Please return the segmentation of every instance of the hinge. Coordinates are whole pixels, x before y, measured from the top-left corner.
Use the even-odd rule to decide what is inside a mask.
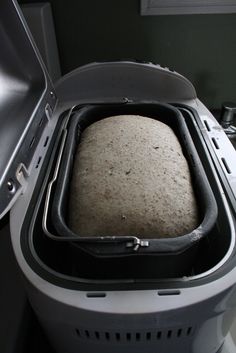
[[[137,250],[141,247],[148,247],[149,245],[149,241],[145,240],[142,240],[138,238],[135,238],[133,242],[128,242],[126,245],[126,247],[133,247],[134,252],[135,251],[139,251]]]
[[[21,186],[24,186],[26,182],[26,180],[29,176],[29,172],[25,165],[22,163],[20,163],[16,171],[16,177]]]
[[[51,105],[48,103],[47,102],[45,109],[45,113],[48,120],[50,120],[52,116],[53,112]]]

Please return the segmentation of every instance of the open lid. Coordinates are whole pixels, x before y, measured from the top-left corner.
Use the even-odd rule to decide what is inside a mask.
[[[30,34],[24,20],[20,10],[15,0],[0,0],[0,41],[1,45],[0,66],[0,219],[8,211],[18,196],[22,188],[22,177],[27,171],[39,138],[45,125],[49,115],[45,111],[45,107],[51,104],[49,97],[54,97],[50,80]]]

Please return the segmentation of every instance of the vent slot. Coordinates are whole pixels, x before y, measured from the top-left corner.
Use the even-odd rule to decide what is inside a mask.
[[[29,148],[30,150],[32,148],[34,144],[36,139],[34,138],[36,137],[33,137],[30,143]]]
[[[37,163],[35,167],[37,169],[39,166],[41,162],[42,158],[41,155],[38,159]]]
[[[44,115],[39,122],[38,126],[41,127],[43,123],[44,119]]]
[[[85,334],[87,338],[90,338],[90,332],[87,330],[85,330]]]
[[[159,290],[157,294],[160,296],[166,296],[179,295],[181,294],[180,290],[161,290],[160,292]]]
[[[105,337],[108,342],[110,339],[110,333],[109,332],[105,332]]]
[[[221,158],[221,159],[226,171],[227,171],[228,174],[231,174],[232,173],[228,165],[226,160],[224,159],[226,158]]]
[[[179,329],[177,332],[177,337],[181,337],[182,333],[182,329]]]
[[[97,331],[95,331],[95,336],[97,340],[100,340],[100,333]]]
[[[48,143],[49,139],[49,136],[47,136],[44,143],[43,147],[46,147]]]
[[[116,339],[116,341],[120,341],[121,340],[121,336],[120,333],[116,333],[115,335]]]
[[[131,341],[131,333],[126,333],[126,337],[127,341]]]
[[[187,330],[187,334],[186,332],[187,336],[190,336],[192,332],[192,327],[189,327]]]
[[[220,149],[220,148],[218,144],[218,143],[215,138],[212,138],[212,141],[216,149]]]
[[[205,120],[204,119],[204,123],[206,127],[207,131],[211,131],[210,127],[207,121]]]
[[[121,331],[120,332],[106,331],[100,331],[96,330],[96,331],[85,329],[80,329],[76,328],[75,331],[79,339],[88,340],[102,341],[104,343],[121,342],[119,343],[144,342],[152,342],[157,341],[186,339],[193,335],[193,326],[188,327],[176,328],[175,329],[171,328],[170,329],[166,328],[162,330],[154,331],[151,330],[147,331],[138,331],[140,332],[130,330],[125,332]]]
[[[106,297],[106,293],[95,292],[93,293],[92,291],[91,293],[88,293],[85,295],[89,298],[102,298]]]

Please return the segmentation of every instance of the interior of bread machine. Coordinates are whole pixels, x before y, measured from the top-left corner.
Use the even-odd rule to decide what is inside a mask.
[[[100,84],[99,79],[82,92],[78,92],[78,100],[76,106],[62,108],[59,115],[55,114],[56,99],[54,91],[36,49],[32,50],[33,43],[20,22],[14,2],[3,1],[1,16],[3,25],[0,29],[1,41],[6,47],[1,56],[1,81],[6,89],[1,90],[0,141],[3,158],[1,162],[1,214],[6,213],[28,189],[28,206],[21,220],[21,244],[24,257],[34,271],[47,278],[53,278],[57,281],[77,282],[80,286],[93,285],[97,288],[108,285],[126,285],[131,283],[134,287],[139,285],[152,286],[154,282],[169,278],[176,279],[200,275],[220,266],[227,255],[234,239],[234,231],[232,227],[232,216],[220,184],[217,170],[222,166],[212,159],[212,146],[209,142],[204,123],[194,109],[182,104],[181,99],[185,92],[195,92],[190,82],[177,74],[153,65],[128,62],[106,63],[90,65],[81,73],[88,72],[88,80],[94,69],[102,75],[104,74],[99,96],[95,95]],[[70,188],[74,165],[74,157],[86,130],[94,124],[111,116],[143,116],[147,119],[158,120],[170,127],[177,138],[189,167],[194,195],[197,201],[198,217],[196,227],[177,236],[173,232],[168,237],[142,235],[142,228],[138,233],[122,234],[103,234],[99,232],[88,236],[72,231],[68,223]],[[134,77],[150,89],[143,90],[141,84],[122,86],[111,91],[109,80],[111,64],[114,80],[129,72],[136,71]],[[153,90],[148,81],[153,73],[160,91]],[[10,29],[3,11],[10,13],[13,20]],[[17,212],[13,212],[11,217],[19,218]],[[87,209],[88,215],[92,211]],[[157,159],[156,169],[159,163]]]
[[[67,253],[62,270],[64,274],[75,274],[79,277],[96,281],[137,279],[141,281],[187,276],[207,271],[221,259],[230,244],[230,238],[224,237],[220,234],[228,234],[230,227],[227,211],[224,205],[215,172],[200,132],[196,127],[196,116],[178,108],[161,103],[139,103],[120,105],[91,105],[75,110],[68,121],[67,139],[59,146],[60,152],[52,162],[53,167],[47,170],[47,182],[37,201],[38,210],[33,217],[33,234],[36,248],[44,250],[39,254],[43,257],[43,261],[48,263],[48,245],[54,253],[56,247],[59,258]],[[154,119],[157,115],[159,120],[172,127],[178,137],[191,170],[191,179],[195,192],[198,208],[198,222],[196,228],[187,234],[176,235],[171,233],[171,237],[148,236],[142,237],[142,233],[117,236],[113,234],[106,235],[98,233],[91,236],[84,236],[72,230],[68,223],[68,213],[72,211],[69,206],[69,201],[71,194],[71,181],[73,174],[76,152],[86,128],[97,121],[114,116],[132,115],[140,115]],[[58,264],[53,262],[52,256],[50,256],[50,265],[56,269]],[[104,170],[102,175],[106,174],[110,170]],[[118,217],[122,214],[119,209]],[[89,217],[92,210],[88,210]],[[99,197],[104,197],[101,192]],[[91,208],[96,206],[91,203]],[[201,160],[198,156],[201,152]],[[43,230],[38,233],[39,229]]]
[[[199,240],[208,234],[215,225],[217,217],[217,205],[214,196],[182,115],[179,110],[167,104],[135,103],[128,103],[124,105],[113,105],[87,106],[76,112],[69,122],[68,133],[61,158],[58,162],[58,178],[53,177],[54,191],[49,188],[46,210],[43,221],[45,229],[56,237],[63,237],[64,241],[75,240],[71,244],[77,260],[82,256],[87,267],[91,264],[98,274],[116,278],[125,276],[137,278],[143,277],[183,275],[188,268],[192,266],[192,262],[196,254]],[[124,142],[127,147],[127,152],[121,151],[122,143],[118,148],[119,138],[112,143],[120,123],[122,135],[127,124],[132,119],[135,127],[140,119],[140,115],[144,116],[144,128],[148,119],[157,119],[170,127],[176,134],[181,142],[183,151],[191,166],[193,189],[197,190],[196,195],[198,205],[196,226],[187,233],[175,235],[176,227],[171,228],[170,235],[163,238],[161,233],[179,218],[187,218],[193,202],[181,201],[182,193],[187,193],[184,188],[178,197],[176,194],[182,183],[177,184],[177,188],[166,195],[164,185],[160,185],[160,174],[168,184],[168,174],[165,164],[161,167],[156,150],[160,149],[159,158],[164,152],[158,144],[161,140],[155,135],[155,146],[150,145],[150,140],[146,141],[149,156],[151,148],[154,153],[154,179],[157,183],[151,186],[151,194],[155,194],[153,208],[161,198],[170,198],[169,205],[174,204],[174,209],[168,209],[170,215],[168,220],[167,226],[158,231],[158,209],[154,209],[154,219],[149,231],[144,228],[150,225],[150,216],[141,211],[149,206],[150,201],[146,192],[147,183],[151,184],[151,165],[147,174],[143,176],[143,170],[138,169],[134,177],[135,180],[130,179],[135,170],[141,156],[137,153],[138,145],[132,153],[132,136],[137,139],[134,129],[125,135]],[[115,131],[109,135],[107,127],[101,137],[105,144],[101,146],[102,151],[100,155],[97,149],[95,133],[92,135],[89,144],[92,148],[92,161],[85,161],[86,166],[78,171],[78,175],[86,173],[84,187],[74,191],[71,186],[76,152],[83,137],[83,131],[97,121],[111,123],[111,116],[116,116]],[[70,229],[68,219],[72,210],[68,201],[73,193],[78,196],[78,202],[82,202],[82,195],[84,191],[86,202],[89,197],[89,189],[94,184],[93,195],[88,204],[81,206],[82,212],[87,211],[86,226],[92,226],[94,232],[89,236],[84,236]],[[179,216],[179,210],[175,205],[176,197],[180,199],[180,209],[184,203],[184,214]],[[144,150],[143,130],[141,130],[141,138],[137,141],[140,149]],[[87,174],[95,169],[97,162],[98,168],[92,176],[89,183]],[[140,197],[141,206],[137,211],[137,202],[143,189],[145,197]],[[162,203],[161,215],[168,211],[164,209],[166,203]],[[171,179],[166,188],[170,189],[175,180]],[[114,211],[110,217],[111,204],[115,204]],[[173,173],[181,173],[178,164]],[[125,182],[128,186],[123,195],[121,189],[126,187]],[[139,186],[132,191],[132,183]],[[124,221],[132,223],[122,227]],[[121,183],[116,191],[116,181]],[[81,165],[80,155],[76,162]],[[90,154],[86,150],[84,159]],[[128,164],[124,167],[124,160],[128,160]],[[103,211],[105,202],[107,202],[105,213]],[[127,270],[120,272],[120,266]],[[78,213],[77,208],[74,212],[76,218]],[[159,184],[159,190],[155,193],[155,189]],[[101,201],[101,209],[96,205]],[[75,179],[75,188],[79,180]],[[109,155],[105,154],[110,147]],[[100,223],[94,226],[91,222]],[[121,174],[121,182],[117,181]],[[171,168],[175,166],[172,161]],[[107,183],[104,179],[108,176]],[[170,153],[174,154],[173,148]],[[50,198],[52,205],[50,209]],[[185,180],[186,176],[181,176]],[[108,228],[111,223],[113,226]]]

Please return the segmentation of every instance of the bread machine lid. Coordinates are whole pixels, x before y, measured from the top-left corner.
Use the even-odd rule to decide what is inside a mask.
[[[35,150],[39,138],[45,125],[51,110],[55,97],[49,77],[45,70],[44,66],[36,48],[18,5],[15,0],[1,0],[0,5],[0,41],[1,45],[0,66],[0,219],[9,210],[17,198],[21,191],[23,177],[27,174],[27,170]]]

